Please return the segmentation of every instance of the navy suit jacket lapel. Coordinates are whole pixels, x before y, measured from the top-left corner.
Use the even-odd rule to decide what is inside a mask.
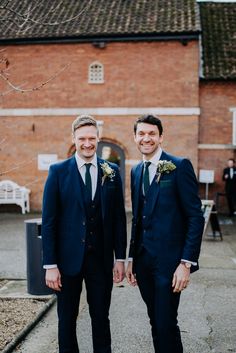
[[[157,177],[155,176],[150,186],[147,197],[147,203],[149,210],[149,214],[151,215],[157,202],[160,189],[160,182],[157,182]],[[160,159],[160,160],[164,160],[169,158],[165,152],[162,152]]]
[[[157,179],[155,175],[154,178],[149,188],[148,193],[146,198],[147,202],[147,206],[149,211],[148,213],[151,215],[155,206],[155,205],[157,201],[160,188],[160,186],[158,182],[157,184]]]
[[[101,167],[101,163],[104,163],[105,161],[99,158],[97,158],[98,174],[97,187],[101,190],[97,190],[100,191],[101,200],[102,216],[104,221],[105,216],[106,202],[106,194],[107,190],[106,186],[106,182],[105,181],[102,185],[102,180],[103,172]]]
[[[69,183],[71,183],[72,189],[75,194],[79,204],[80,204],[81,208],[84,209],[84,204],[82,192],[81,188],[81,184],[79,180],[80,176],[78,168],[75,157],[72,157],[71,160],[69,171],[70,178],[69,179]],[[70,188],[70,185],[69,186]]]
[[[138,164],[135,171],[134,180],[134,185],[132,186],[134,191],[133,198],[133,214],[136,219],[138,216],[139,194],[143,191],[142,190],[142,176],[143,168],[143,164],[142,162]]]

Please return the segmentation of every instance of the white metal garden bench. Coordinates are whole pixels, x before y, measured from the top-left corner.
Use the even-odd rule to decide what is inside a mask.
[[[29,212],[30,210],[29,195],[31,191],[28,189],[17,184],[16,183],[9,180],[3,180],[1,181],[0,182],[0,204],[14,204],[19,205],[22,209],[22,214],[25,214],[25,212]]]

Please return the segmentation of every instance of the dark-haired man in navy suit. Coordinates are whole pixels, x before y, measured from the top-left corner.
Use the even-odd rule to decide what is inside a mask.
[[[76,325],[83,279],[85,283],[92,326],[93,353],[111,353],[111,338],[109,320],[109,311],[113,281],[117,283],[124,279],[124,261],[126,254],[126,219],[121,180],[117,166],[107,162],[97,157],[96,152],[98,141],[98,129],[96,121],[90,116],[80,116],[72,124],[73,141],[76,147],[76,152],[74,156],[62,162],[51,166],[45,186],[43,201],[42,232],[44,268],[46,268],[46,285],[56,291],[59,325],[59,353],[79,353],[79,349],[76,334]]]
[[[190,160],[175,157],[161,150],[161,145],[163,138],[163,129],[160,119],[152,115],[144,115],[137,120],[134,126],[134,136],[137,146],[143,157],[143,161],[133,168],[131,172],[131,189],[133,216],[130,248],[129,255],[130,259],[126,273],[128,282],[135,287],[137,281],[142,297],[147,306],[152,332],[154,348],[156,353],[182,353],[183,350],[179,328],[177,322],[177,314],[181,291],[188,286],[190,274],[198,269],[198,260],[204,223],[204,219],[201,209],[201,202],[198,196],[198,184]]]

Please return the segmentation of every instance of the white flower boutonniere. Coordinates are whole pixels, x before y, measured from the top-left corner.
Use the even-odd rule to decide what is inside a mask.
[[[111,181],[113,181],[113,179],[115,176],[115,170],[111,168],[107,162],[105,162],[100,164],[103,172],[102,181],[102,185],[104,184],[106,177],[110,178]]]
[[[176,168],[175,164],[170,161],[164,160],[159,160],[158,162],[156,174],[157,178],[156,177],[156,182],[158,183],[162,174],[167,173],[167,174],[174,170]]]

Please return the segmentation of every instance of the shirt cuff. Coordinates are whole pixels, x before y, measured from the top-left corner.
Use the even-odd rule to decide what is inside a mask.
[[[182,259],[181,260],[181,261],[192,264],[193,266],[197,266],[197,262],[193,262],[188,260]]]
[[[116,259],[116,263],[117,261],[121,262],[125,262],[125,259]]]
[[[51,264],[53,265],[44,265],[43,268],[46,269],[50,269],[57,268],[57,265],[55,264]]]
[[[197,266],[197,264],[198,263],[187,260],[181,259],[181,261],[191,263],[193,266]],[[133,260],[132,256],[131,258],[130,256],[128,259],[129,262],[132,262]]]

